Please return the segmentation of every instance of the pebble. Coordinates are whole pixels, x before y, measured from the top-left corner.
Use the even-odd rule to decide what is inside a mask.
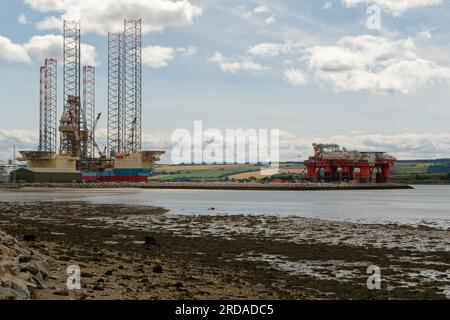
[[[146,236],[145,239],[145,244],[150,245],[156,245],[156,243],[157,243],[155,238],[151,236]]]
[[[59,289],[55,291],[54,294],[60,296],[69,296],[69,291],[66,289]]]
[[[153,272],[156,273],[162,273],[163,271],[163,269],[161,265],[157,265],[153,268]]]
[[[81,278],[91,278],[95,276],[94,274],[86,272],[81,272]]]
[[[33,258],[29,255],[19,255],[19,263],[26,263],[31,261],[32,259]]]
[[[30,242],[34,242],[36,241],[36,237],[34,235],[28,234],[30,235],[24,235],[23,237],[23,241]]]
[[[93,290],[98,291],[104,291],[105,290],[102,286],[96,285],[94,287],[93,285]]]
[[[174,284],[174,287],[177,288],[182,288],[184,285],[180,282],[178,282]]]
[[[113,274],[113,270],[109,270],[107,271],[106,271],[104,275],[107,276],[112,276]]]
[[[143,265],[139,265],[136,269],[136,271],[140,272],[144,272],[145,270],[144,271],[144,266]]]

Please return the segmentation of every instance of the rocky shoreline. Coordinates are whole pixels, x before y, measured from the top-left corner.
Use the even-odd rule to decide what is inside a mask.
[[[292,217],[247,216],[239,215],[184,216],[170,214],[163,208],[114,205],[95,205],[82,202],[0,202],[1,247],[0,277],[12,280],[4,281],[1,299],[187,299],[191,300],[214,299],[450,299],[450,231],[429,228],[392,225],[366,225]],[[367,290],[367,268],[372,265],[380,266],[382,274],[382,286],[380,290]],[[67,267],[77,265],[81,271],[81,290],[68,290],[66,283],[68,278]]]
[[[43,282],[47,280],[50,268],[47,260],[48,258],[44,256],[36,250],[28,246],[25,242],[31,242],[35,240],[33,235],[28,235],[24,236],[24,241],[20,241],[0,230],[0,300],[31,299],[36,290],[45,288]]]

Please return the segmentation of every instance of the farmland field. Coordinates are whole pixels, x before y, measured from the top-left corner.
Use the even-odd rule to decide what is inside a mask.
[[[244,165],[188,165],[166,166],[157,167],[153,172],[153,176],[149,179],[155,181],[188,180],[222,180],[227,178],[230,176],[243,173],[248,173],[259,172],[262,166],[254,165],[246,164]]]

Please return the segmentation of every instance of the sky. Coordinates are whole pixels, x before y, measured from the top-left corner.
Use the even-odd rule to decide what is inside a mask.
[[[278,129],[282,132],[280,160],[298,160],[312,154],[312,142],[338,143],[351,149],[386,151],[401,159],[434,158],[450,157],[450,3],[446,0],[270,0],[237,1],[233,0],[104,0],[3,0],[0,15],[0,159],[12,158],[12,146],[25,150],[36,149],[38,141],[39,93],[39,67],[46,57],[59,59],[58,117],[62,111],[62,20],[81,19],[82,39],[82,63],[96,65],[96,111],[103,114],[97,133],[98,141],[104,141],[106,133],[107,95],[107,32],[123,29],[123,19],[143,18],[143,125],[145,149],[170,150],[174,144],[170,134],[181,127],[193,131],[194,121],[203,121],[203,128],[232,129]]]

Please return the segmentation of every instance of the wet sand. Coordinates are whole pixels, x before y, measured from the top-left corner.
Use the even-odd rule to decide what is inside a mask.
[[[19,203],[0,203],[0,229],[21,240],[24,235],[35,235],[36,241],[27,244],[48,257],[50,269],[49,276],[43,287],[33,292],[33,299],[387,299],[443,299],[450,297],[450,231],[432,229],[428,227],[412,227],[392,225],[366,225],[292,217],[245,216],[241,215],[187,216],[172,215],[162,208],[109,205],[94,205],[67,200],[63,202]],[[79,265],[82,272],[82,290],[66,290],[66,268],[70,265]],[[381,268],[381,290],[368,290],[366,284],[368,276],[367,269],[371,264]]]

